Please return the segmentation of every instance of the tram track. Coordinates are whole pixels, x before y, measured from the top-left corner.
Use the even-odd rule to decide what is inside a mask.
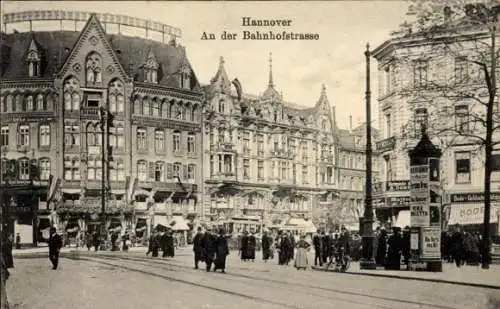
[[[101,255],[91,256],[82,255],[78,257],[81,259],[140,273],[195,286],[212,290],[223,293],[242,297],[256,301],[280,306],[286,308],[304,308],[303,306],[282,302],[257,295],[257,293],[242,292],[224,287],[218,287],[214,286],[215,281],[219,281],[223,279],[225,283],[230,282],[262,288],[266,287],[275,291],[288,291],[294,293],[301,294],[305,297],[321,298],[325,301],[332,301],[343,302],[371,308],[381,308],[385,309],[394,308],[405,308],[405,309],[416,308],[456,309],[456,307],[398,298],[370,294],[339,289],[291,281],[268,278],[234,272],[230,272],[223,275],[218,275],[207,277],[205,275],[204,279],[211,278],[208,284],[198,280],[188,280],[180,278],[174,274],[195,274],[196,271],[190,267],[183,265],[171,260],[164,260],[129,256]],[[138,264],[148,268],[144,269],[137,268]],[[186,269],[180,272],[179,268]],[[232,278],[228,280],[222,278]],[[161,274],[157,271],[162,270]]]

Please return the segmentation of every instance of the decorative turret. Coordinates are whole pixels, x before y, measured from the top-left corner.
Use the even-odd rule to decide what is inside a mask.
[[[211,80],[211,84],[216,92],[230,93],[231,88],[231,84],[224,66],[225,62],[223,57],[222,56],[220,57],[219,66],[217,72],[215,75]]]
[[[279,101],[281,97],[277,90],[274,87],[273,77],[272,72],[272,53],[270,53],[269,64],[269,80],[268,87],[262,96],[262,99],[265,100]]]

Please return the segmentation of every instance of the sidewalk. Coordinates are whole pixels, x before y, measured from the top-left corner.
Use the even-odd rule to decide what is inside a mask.
[[[48,246],[38,246],[40,247],[35,247],[19,249],[13,249],[12,252],[14,258],[35,258],[44,256],[48,255]],[[88,251],[88,248],[76,247],[72,246],[70,247],[65,247],[61,248],[61,253],[67,253],[75,251]],[[143,246],[139,246],[137,247],[130,247],[129,250],[131,252],[142,252],[142,251],[146,252],[147,248]],[[92,247],[90,251],[95,251]]]
[[[500,290],[500,265],[490,265],[490,269],[485,270],[478,266],[464,266],[457,268],[455,264],[447,263],[443,263],[443,272],[435,272],[409,271],[403,270],[399,271],[379,269],[375,270],[370,270],[360,269],[359,262],[352,262],[349,269],[345,274],[354,275],[359,275],[400,279],[426,281],[430,282],[454,284],[471,286],[498,289]],[[327,271],[325,268],[312,266],[313,269],[319,271]],[[333,272],[333,269],[329,269],[328,272]]]

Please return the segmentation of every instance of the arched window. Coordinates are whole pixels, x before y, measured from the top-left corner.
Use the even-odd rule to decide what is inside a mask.
[[[5,112],[7,112],[7,110],[10,106],[11,110],[11,111],[15,111],[15,104],[13,98],[14,97],[10,94],[8,95],[7,95],[5,104],[5,106],[6,104],[5,109],[6,107]]]
[[[134,102],[134,113],[138,115],[142,114],[142,108],[141,101],[140,97],[136,96],[138,97],[135,97]]]
[[[225,111],[225,104],[224,100],[220,100],[218,104],[218,112],[223,114]]]
[[[97,140],[96,131],[94,125],[91,123],[90,122],[87,126],[86,132],[87,140],[87,146],[95,146],[97,143],[96,138]]]
[[[87,160],[87,179],[90,180],[96,180],[96,168],[97,170],[96,162],[96,158],[92,156],[89,156]]]
[[[143,108],[142,113],[145,117],[146,116],[150,115],[150,104],[149,99],[150,98],[146,97],[142,99]]]
[[[185,106],[181,104],[180,104],[178,108],[177,115],[176,119],[183,120],[185,120],[186,113],[185,112]]]
[[[33,109],[33,96],[31,95],[27,95],[25,99],[25,105],[23,107],[23,111],[32,111]]]
[[[176,177],[182,177],[181,171],[182,167],[182,164],[178,162],[175,162],[173,165],[173,176]]]
[[[322,130],[325,131],[327,126],[326,125],[326,120],[323,119],[322,122],[321,127],[322,125]]]
[[[102,78],[101,74],[102,70],[102,64],[101,57],[98,53],[94,52],[92,52],[87,56],[86,61],[86,82],[92,84],[100,83],[102,82]]]
[[[189,121],[193,121],[192,114],[192,105],[188,103],[187,105],[186,103],[185,112],[185,119]]]
[[[188,132],[187,143],[187,149],[188,153],[195,153],[196,151],[196,147],[195,134],[191,132],[189,134]]]
[[[170,118],[175,119],[177,119],[178,115],[178,107],[176,103],[174,102],[172,102],[170,106]]]
[[[159,104],[156,98],[154,98],[152,102],[152,116],[157,117],[161,116],[160,115],[160,109]]]
[[[46,105],[44,103],[44,96],[42,94],[38,94],[36,97],[36,102],[34,108],[34,110],[46,110]]]
[[[0,96],[0,100],[1,110],[4,114],[5,113],[7,112],[7,106],[6,101],[4,96],[2,96],[4,95]]]
[[[145,181],[147,180],[148,172],[148,166],[146,161],[140,160],[142,161],[138,161],[137,166],[137,176],[139,181]]]
[[[50,125],[48,124],[43,124],[39,126],[39,146],[50,146],[51,140],[51,134]]]
[[[23,109],[23,96],[21,94],[17,94],[19,95],[16,95],[16,106],[17,108],[21,108],[22,111]]]
[[[191,119],[193,122],[197,122],[198,120],[198,114],[197,116],[198,109],[197,105],[193,105],[192,109],[191,110]]]
[[[73,77],[69,77],[64,83],[63,89],[64,95],[63,94],[64,102],[64,109],[68,111],[75,111],[79,110],[80,106],[80,94],[79,92],[80,88],[79,83],[77,79]]]
[[[113,113],[117,112],[122,113],[124,112],[124,98],[123,94],[124,92],[123,87],[123,83],[119,80],[114,80],[109,84],[108,95],[109,100],[108,104],[110,112]]]

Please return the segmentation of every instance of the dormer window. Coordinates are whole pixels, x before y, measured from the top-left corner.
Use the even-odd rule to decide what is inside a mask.
[[[32,40],[30,44],[26,58],[26,60],[28,67],[28,73],[29,77],[37,77],[41,75],[41,56],[37,46],[34,40]]]
[[[153,52],[151,51],[150,51],[146,60],[146,62],[144,65],[144,76],[145,80],[143,81],[150,83],[158,83],[158,69],[159,65]]]
[[[102,81],[102,64],[101,57],[98,53],[94,52],[92,52],[87,56],[86,65],[86,79],[87,83],[92,84],[101,83]]]
[[[186,65],[182,67],[181,74],[181,88],[186,89],[191,89],[191,82],[190,84],[191,76],[191,72],[190,68]]]

